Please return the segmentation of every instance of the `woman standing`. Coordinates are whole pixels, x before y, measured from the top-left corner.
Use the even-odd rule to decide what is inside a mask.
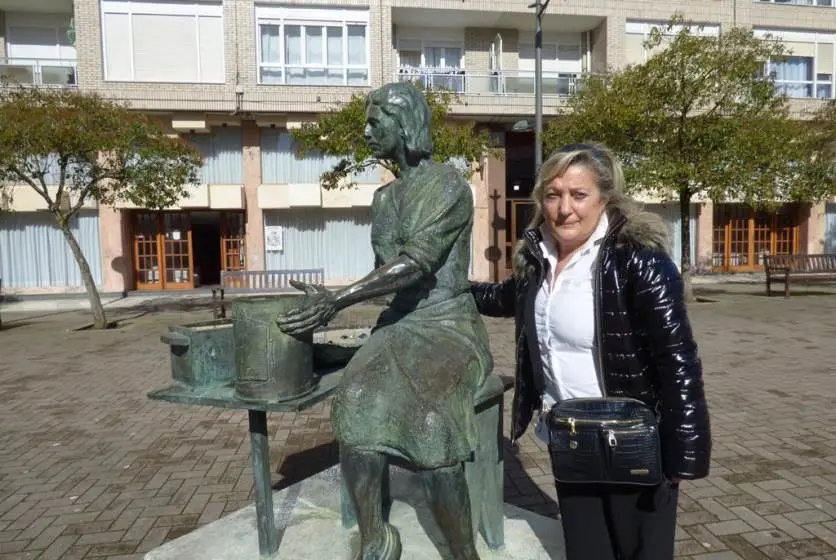
[[[622,169],[608,149],[584,143],[564,146],[542,165],[532,196],[536,211],[532,222],[515,250],[513,275],[503,282],[474,284],[471,288],[481,314],[516,318],[517,359],[516,388],[512,414],[512,441],[517,441],[538,412],[536,434],[549,442],[546,414],[555,403],[581,398],[624,397],[637,399],[658,412],[660,444],[665,482],[655,487],[600,483],[578,484],[556,483],[568,560],[673,560],[678,480],[702,478],[708,475],[711,444],[708,412],[703,390],[702,370],[686,309],[681,276],[667,252],[667,227],[657,215],[639,210],[625,195]]]

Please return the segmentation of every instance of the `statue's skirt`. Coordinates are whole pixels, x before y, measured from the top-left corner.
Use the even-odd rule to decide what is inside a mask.
[[[469,458],[477,443],[473,396],[492,368],[492,360],[484,325],[470,293],[464,293],[451,299],[420,308],[405,314],[390,308],[382,313],[373,332],[347,365],[342,382],[335,395],[332,407],[332,424],[339,444],[403,457],[419,468],[428,469],[454,465]]]

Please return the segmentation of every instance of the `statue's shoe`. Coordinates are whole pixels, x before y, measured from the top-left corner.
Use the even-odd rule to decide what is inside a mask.
[[[396,528],[388,523],[385,523],[383,528],[384,532],[384,542],[381,550],[361,550],[355,558],[355,560],[400,560],[402,552],[402,546],[399,534]]]

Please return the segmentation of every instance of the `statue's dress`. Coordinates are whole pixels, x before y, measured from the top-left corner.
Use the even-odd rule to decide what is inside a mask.
[[[425,469],[454,465],[468,459],[477,444],[473,396],[493,367],[486,330],[469,290],[470,238],[473,220],[473,197],[469,186],[453,167],[425,160],[407,182],[399,179],[378,189],[373,200],[372,244],[378,266],[406,253],[425,272],[421,281],[395,293],[388,306],[381,314],[371,335],[349,362],[332,404],[332,423],[339,444],[400,456]]]

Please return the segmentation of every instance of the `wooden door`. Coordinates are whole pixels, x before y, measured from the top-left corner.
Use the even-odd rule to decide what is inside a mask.
[[[245,233],[244,212],[225,212],[221,214],[221,245],[220,249],[221,253],[221,271],[235,271],[246,270]]]
[[[165,289],[185,289],[194,287],[193,271],[192,242],[190,217],[187,213],[175,212],[167,213],[161,215],[162,229],[161,234],[163,238],[165,266],[164,283]]]
[[[134,221],[134,262],[137,290],[189,289],[194,287],[191,226],[188,213],[180,212],[137,212]]]
[[[134,267],[136,282],[136,289],[141,290],[162,290],[162,268],[161,249],[159,241],[159,221],[157,213],[145,212],[135,213],[133,226],[134,248]]]
[[[762,270],[765,255],[797,254],[799,246],[799,207],[795,205],[785,205],[776,212],[757,211],[743,204],[716,204],[714,210],[713,245],[713,268],[720,271],[737,272]]]

